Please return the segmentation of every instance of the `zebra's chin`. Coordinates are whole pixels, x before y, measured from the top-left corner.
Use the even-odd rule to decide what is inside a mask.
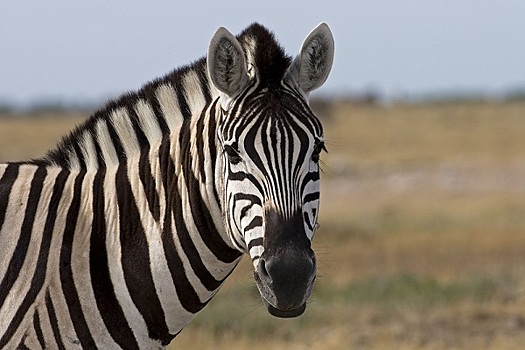
[[[265,305],[269,313],[273,316],[281,318],[294,318],[299,316],[303,314],[306,309],[306,302],[299,307],[295,309],[289,310],[282,310],[277,308],[273,306],[267,301],[263,298],[262,298]]]

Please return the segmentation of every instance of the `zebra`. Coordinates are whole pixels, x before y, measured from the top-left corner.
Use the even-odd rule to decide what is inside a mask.
[[[211,39],[206,56],[111,101],[78,126],[42,158],[0,165],[0,348],[37,349],[163,349],[211,299],[246,253],[252,260],[255,284],[269,313],[277,317],[296,317],[304,313],[316,274],[316,258],[311,246],[318,219],[320,191],[319,158],[325,148],[321,123],[308,106],[309,93],[324,84],[330,72],[334,55],[334,39],[328,26],[322,22],[307,36],[295,59],[286,54],[271,31],[255,22],[235,37],[226,28],[220,27]]]

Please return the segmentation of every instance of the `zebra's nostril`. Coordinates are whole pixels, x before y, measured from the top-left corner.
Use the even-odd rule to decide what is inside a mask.
[[[262,278],[263,277],[267,279],[271,279],[270,278],[269,274],[266,268],[266,263],[264,259],[261,259],[259,263],[259,272]]]

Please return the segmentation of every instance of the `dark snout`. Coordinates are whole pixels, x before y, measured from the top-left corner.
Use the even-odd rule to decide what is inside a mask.
[[[267,213],[264,252],[261,257],[255,272],[255,279],[263,300],[269,312],[273,315],[279,317],[297,317],[305,311],[307,300],[311,293],[316,274],[316,263],[315,256],[305,232],[301,215],[296,215],[289,220],[284,220],[276,213]]]
[[[266,257],[261,258],[258,265],[256,276],[256,281],[258,278],[262,296],[269,312],[273,315],[279,317],[295,317],[300,315],[304,312],[306,305],[306,300],[310,296],[316,272],[316,267],[315,258],[312,250],[310,254],[309,253],[286,250],[277,255]]]

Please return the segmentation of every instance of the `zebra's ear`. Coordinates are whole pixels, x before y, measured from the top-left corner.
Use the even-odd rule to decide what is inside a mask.
[[[310,33],[303,42],[300,53],[295,59],[290,68],[288,74],[291,78],[296,80],[300,88],[307,94],[321,86],[326,80],[331,70],[334,57],[334,39],[330,29],[326,23],[321,23],[314,29]]]
[[[232,97],[242,89],[249,79],[247,72],[245,56],[241,45],[238,41],[227,29],[220,27],[216,32],[210,42],[207,55],[207,68],[210,79],[215,87],[230,97]]]

